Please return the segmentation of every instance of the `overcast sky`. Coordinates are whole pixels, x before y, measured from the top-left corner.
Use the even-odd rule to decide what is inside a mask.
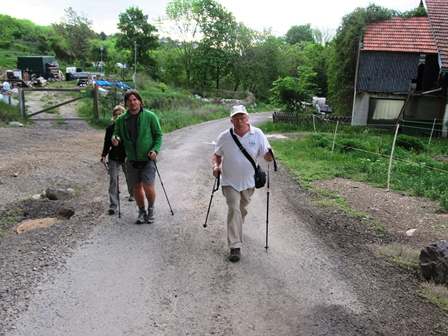
[[[344,0],[340,1],[332,0],[276,0],[272,1],[254,0],[216,0],[235,16],[237,21],[242,23],[251,28],[259,30],[265,27],[271,27],[276,36],[284,35],[292,26],[297,25],[311,24],[313,28],[337,30],[343,16],[350,13],[357,7],[366,7],[371,3],[387,8],[404,12],[416,8],[421,0],[379,0],[375,1],[365,0]],[[59,0],[55,1],[41,0],[10,0],[1,2],[0,14],[6,14],[19,19],[27,19],[39,25],[48,25],[52,23],[59,22],[64,15],[64,9],[72,7],[78,15],[82,14],[93,21],[93,30],[98,33],[104,31],[107,35],[117,32],[116,26],[118,21],[118,15],[133,6],[140,8],[147,15],[151,24],[158,17],[165,14],[166,5],[170,0],[135,0],[131,1],[105,0]]]

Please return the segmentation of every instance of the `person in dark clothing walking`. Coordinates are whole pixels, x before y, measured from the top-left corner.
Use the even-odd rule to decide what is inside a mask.
[[[105,165],[107,156],[108,160],[107,164],[110,177],[109,192],[110,205],[109,208],[109,214],[112,215],[116,213],[119,202],[118,184],[118,171],[120,166],[122,167],[126,180],[129,193],[129,201],[134,201],[133,189],[128,180],[125,162],[126,158],[126,153],[123,145],[116,146],[112,146],[111,138],[115,127],[115,121],[125,110],[124,106],[118,105],[113,108],[113,118],[114,122],[106,128],[106,132],[105,136],[103,149],[101,157],[101,162]]]

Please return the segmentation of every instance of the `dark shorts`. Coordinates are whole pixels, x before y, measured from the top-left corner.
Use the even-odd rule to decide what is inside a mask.
[[[156,171],[154,162],[153,160],[149,160],[144,167],[140,169],[138,163],[133,165],[132,161],[126,160],[127,176],[128,181],[130,185],[134,185],[142,182],[147,185],[154,185],[155,179],[155,175]]]

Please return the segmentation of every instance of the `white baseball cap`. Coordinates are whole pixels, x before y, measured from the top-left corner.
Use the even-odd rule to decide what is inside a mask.
[[[244,114],[249,115],[244,105],[235,105],[237,106],[233,106],[231,112],[230,117],[232,117],[237,114],[243,113]]]

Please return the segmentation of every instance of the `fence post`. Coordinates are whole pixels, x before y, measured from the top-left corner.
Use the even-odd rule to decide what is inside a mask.
[[[436,120],[437,120],[435,117],[432,128],[430,135],[429,142],[428,141],[428,146],[430,145],[433,133],[435,126]]]
[[[335,145],[336,138],[338,125],[339,124],[339,120],[338,119],[335,130],[333,143],[332,148],[331,155],[332,157],[333,153]]]
[[[98,120],[99,113],[98,112],[99,107],[98,100],[98,87],[96,84],[94,87],[93,97],[94,113],[94,119],[97,120]]]
[[[399,124],[397,122],[395,134],[391,151],[389,167],[388,171],[387,184],[387,191],[389,191],[390,187],[390,175],[392,166],[394,150],[399,128]]]
[[[18,90],[19,106],[19,110],[22,117],[25,118],[26,116],[25,104],[25,100],[24,89],[21,87],[19,87]]]

